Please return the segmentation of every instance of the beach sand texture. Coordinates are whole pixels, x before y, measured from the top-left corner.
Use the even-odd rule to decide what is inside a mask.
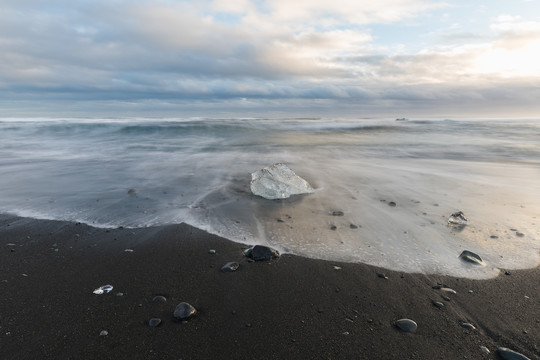
[[[0,218],[0,358],[6,359],[332,359],[497,359],[496,348],[503,346],[517,351],[532,359],[539,359],[540,311],[539,269],[516,270],[489,280],[475,280],[433,275],[400,273],[362,264],[340,263],[286,255],[271,261],[249,262],[242,252],[245,247],[183,224],[135,229],[101,229],[78,223],[29,219],[2,214]],[[184,323],[173,320],[173,310],[182,300],[191,304],[199,311],[196,316]],[[413,319],[419,326],[414,333],[403,332],[394,325],[401,318]],[[232,261],[240,263],[239,270],[230,273],[220,272],[221,266]],[[92,292],[101,285],[113,285],[112,292],[97,295]],[[432,288],[438,284],[453,289],[455,294]],[[148,326],[153,317],[163,321],[156,327]],[[152,301],[156,296],[165,296],[166,302]],[[464,322],[474,325],[474,330],[463,327]],[[492,353],[486,355],[480,347],[486,346]]]

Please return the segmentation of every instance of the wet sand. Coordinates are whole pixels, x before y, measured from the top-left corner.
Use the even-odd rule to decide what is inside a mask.
[[[338,263],[286,255],[270,262],[248,262],[241,252],[245,247],[183,224],[141,229],[103,229],[68,222],[37,220],[0,215],[0,358],[5,359],[397,359],[497,359],[496,350],[499,346],[511,348],[533,359],[540,359],[540,269],[513,271],[490,280],[474,280],[440,276],[394,272],[362,264]],[[180,301],[191,303],[200,313],[186,323],[174,322],[172,313]],[[418,322],[416,333],[405,333],[395,327],[395,321],[406,317]],[[240,268],[234,273],[221,273],[220,267],[230,261],[240,262]],[[109,294],[95,295],[93,290],[107,283],[115,287]],[[440,282],[458,293],[449,295],[431,287]],[[150,327],[147,322],[154,317],[162,318],[159,327]],[[157,294],[168,298],[164,303],[151,301]],[[460,325],[465,322],[473,324],[477,330],[467,330]],[[442,309],[431,304],[433,300],[445,303]],[[486,346],[492,352],[485,355],[480,346]],[[99,336],[102,330],[108,330],[108,336]],[[389,279],[380,278],[377,273],[384,273]]]

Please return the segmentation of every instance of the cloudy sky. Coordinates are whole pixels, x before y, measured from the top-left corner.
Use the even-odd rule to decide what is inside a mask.
[[[540,0],[471,0],[461,1],[415,0],[211,0],[176,1],[172,0],[0,0],[0,116],[280,116],[499,117],[540,117]]]

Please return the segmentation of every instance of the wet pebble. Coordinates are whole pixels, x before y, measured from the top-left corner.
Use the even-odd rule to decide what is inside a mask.
[[[344,216],[344,212],[342,211],[333,211],[332,214],[332,216]]]
[[[377,275],[379,278],[388,279],[388,277],[383,273],[377,273]]]
[[[473,252],[466,250],[465,250],[458,256],[464,261],[475,265],[479,265],[484,266],[485,264],[482,259],[479,255]]]
[[[490,350],[485,346],[480,346],[481,351],[485,354],[489,354],[490,352]]]
[[[271,259],[277,258],[280,256],[279,252],[276,250],[272,248],[266,246],[260,245],[255,245],[255,246],[251,248],[246,250],[244,254],[248,257],[256,261],[273,260]]]
[[[109,332],[106,330],[102,330],[99,335],[100,336],[105,336],[109,335]]]
[[[391,207],[395,207],[398,205],[394,202],[392,201],[387,204]]]
[[[469,330],[475,330],[476,328],[473,324],[467,323],[462,323],[461,326],[466,329]]]
[[[432,303],[435,307],[439,308],[443,308],[444,306],[445,305],[441,302],[433,300]]]
[[[167,301],[167,300],[164,296],[158,295],[159,296],[155,296],[152,301],[155,302],[159,302],[163,303]]]
[[[197,310],[190,304],[185,302],[180,302],[177,306],[174,311],[173,315],[176,319],[181,320],[186,320],[190,318],[191,318],[197,314]]]
[[[358,226],[354,224],[350,224],[350,228],[353,229],[358,229]]]
[[[439,289],[442,291],[449,294],[454,294],[458,293],[454,290],[450,288],[442,287],[444,288]]]
[[[156,327],[160,325],[162,321],[161,320],[160,318],[153,318],[149,320],[149,326],[152,327]]]
[[[224,272],[232,272],[236,271],[239,267],[241,265],[237,262],[229,262],[227,263],[221,267],[221,271]]]
[[[337,226],[333,225],[331,225],[330,228],[330,230],[335,230],[333,231],[337,230]]]
[[[529,358],[522,354],[507,348],[503,347],[499,347],[497,350],[502,359],[507,360],[530,360]]]
[[[413,320],[407,319],[401,319],[396,321],[396,326],[403,331],[408,332],[415,332],[417,328],[417,324]]]
[[[211,249],[207,252],[210,254],[216,254],[216,250],[215,249]]]

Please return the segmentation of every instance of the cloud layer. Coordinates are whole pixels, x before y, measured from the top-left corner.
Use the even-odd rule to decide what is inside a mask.
[[[209,115],[222,112],[287,113],[321,112],[325,115],[400,115],[405,112],[421,115],[476,115],[533,116],[540,108],[535,99],[540,98],[540,62],[535,60],[540,52],[540,21],[503,13],[489,19],[482,30],[471,31],[459,23],[445,24],[444,20],[455,7],[441,2],[413,0],[359,1],[336,0],[268,1],[233,0],[193,1],[109,1],[75,2],[64,0],[19,2],[7,0],[0,11],[0,115],[9,116],[20,114],[82,114],[95,112],[161,114]],[[404,42],[383,41],[379,26],[386,26],[387,38],[399,37],[400,32],[417,28],[415,36]],[[441,20],[440,26],[422,25],[422,20],[431,16]],[[416,43],[430,36],[430,42],[419,48]]]

